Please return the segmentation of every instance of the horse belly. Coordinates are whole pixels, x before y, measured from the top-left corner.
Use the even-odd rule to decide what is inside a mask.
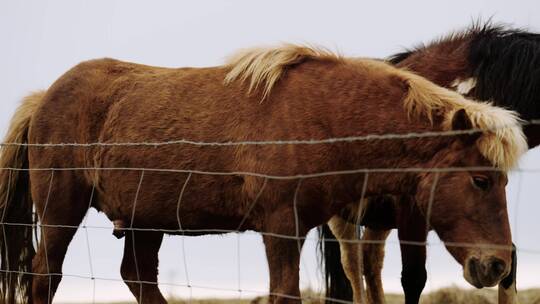
[[[181,233],[179,229],[186,230],[233,230],[237,228],[241,221],[246,208],[240,203],[235,192],[240,191],[239,186],[242,182],[231,176],[213,176],[174,172],[163,172],[148,170],[112,170],[100,173],[99,184],[100,200],[98,208],[105,212],[111,220],[122,220],[125,226],[130,227],[157,229],[163,229],[170,233]]]

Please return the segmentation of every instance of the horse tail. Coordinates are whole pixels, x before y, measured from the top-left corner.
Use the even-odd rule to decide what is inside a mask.
[[[26,145],[20,145],[28,142],[28,131],[31,120],[45,93],[41,90],[26,97],[16,111],[11,121],[4,143],[0,147],[0,290],[0,303],[26,303],[30,301],[31,287],[31,279],[32,259],[35,254],[33,239],[35,228],[32,210],[32,202],[29,189],[29,171],[20,169],[28,169],[28,154]]]
[[[343,269],[341,262],[341,254],[339,244],[327,224],[317,228],[319,233],[318,247],[319,249],[320,255],[318,255],[321,260],[321,266],[324,270],[324,278],[326,294],[325,304],[335,303],[332,299],[352,302],[353,298],[353,293],[351,285]]]

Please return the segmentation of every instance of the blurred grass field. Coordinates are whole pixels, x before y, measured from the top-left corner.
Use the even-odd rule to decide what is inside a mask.
[[[424,294],[421,299],[421,304],[497,304],[497,289],[491,289],[474,290],[470,289],[461,289],[454,287],[445,288],[429,293]],[[236,299],[195,299],[190,301],[179,299],[170,299],[169,304],[185,304],[189,303],[194,304],[266,304],[266,298],[262,297],[260,298],[242,300]],[[518,291],[519,304],[540,304],[540,288]],[[324,300],[318,299],[318,295],[310,292],[303,292],[302,295],[312,298],[304,300],[303,303],[310,304],[323,304]],[[401,304],[404,302],[403,295],[397,294],[388,294],[386,297],[386,304]],[[136,302],[117,302],[107,304],[131,304]]]

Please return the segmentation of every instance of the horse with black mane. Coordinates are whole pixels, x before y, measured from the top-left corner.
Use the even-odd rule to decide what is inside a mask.
[[[517,111],[523,119],[528,121],[540,118],[540,35],[521,30],[493,25],[489,23],[483,25],[479,23],[462,32],[454,33],[425,45],[391,56],[388,61],[398,67],[412,71],[442,86],[453,89],[466,96],[479,100],[489,101],[499,106]],[[354,212],[342,212],[341,216],[332,219],[330,227],[324,225],[320,231],[324,244],[320,243],[324,261],[327,290],[327,297],[349,301],[360,297],[362,285],[361,277],[364,272],[366,287],[366,297],[369,303],[384,303],[381,275],[382,264],[384,259],[384,241],[392,228],[398,228],[399,239],[404,242],[400,245],[403,265],[402,274],[402,283],[405,294],[406,303],[418,303],[420,295],[425,285],[427,274],[425,268],[426,253],[425,244],[429,227],[426,222],[425,215],[416,208],[410,197],[400,197],[380,196],[367,203],[364,222],[366,227],[362,239],[368,241],[359,248],[357,244],[350,242],[335,243],[335,234],[341,239],[355,239],[355,227],[344,229],[347,217],[354,216]],[[499,284],[499,303],[516,303],[515,273],[516,269],[516,255],[514,251],[513,272]],[[530,149],[540,144],[540,125],[533,123],[526,123],[523,127]]]
[[[302,242],[309,230],[325,222],[363,197],[383,192],[398,195],[412,194],[419,209],[431,211],[433,227],[447,243],[497,243],[497,247],[483,248],[447,247],[470,279],[496,283],[510,271],[511,241],[505,196],[506,173],[526,149],[526,142],[515,112],[466,99],[459,94],[437,86],[423,78],[379,61],[341,57],[324,50],[290,45],[274,49],[256,49],[238,53],[227,65],[207,68],[159,68],[107,59],[85,61],[64,74],[49,89],[26,98],[14,117],[0,155],[0,210],[2,214],[0,298],[5,303],[21,302],[50,303],[62,277],[62,265],[68,245],[90,206],[105,213],[112,222],[126,223],[124,254],[120,271],[123,279],[139,303],[166,303],[157,285],[158,252],[164,233],[193,235],[251,230],[262,232],[270,271],[270,303],[300,303],[299,261]],[[32,241],[32,207],[37,211],[41,237],[34,257]],[[470,186],[475,179],[491,179],[492,185],[488,190]],[[412,133],[430,133],[426,136],[387,138],[385,134]],[[488,265],[488,274],[473,271],[477,264]],[[429,196],[435,184],[440,191],[436,197]],[[454,188],[464,189],[456,195]]]

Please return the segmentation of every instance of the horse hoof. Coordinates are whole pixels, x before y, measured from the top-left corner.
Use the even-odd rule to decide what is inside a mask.
[[[112,234],[118,239],[120,239],[124,237],[125,236],[125,232],[123,231],[118,230],[114,229]]]

